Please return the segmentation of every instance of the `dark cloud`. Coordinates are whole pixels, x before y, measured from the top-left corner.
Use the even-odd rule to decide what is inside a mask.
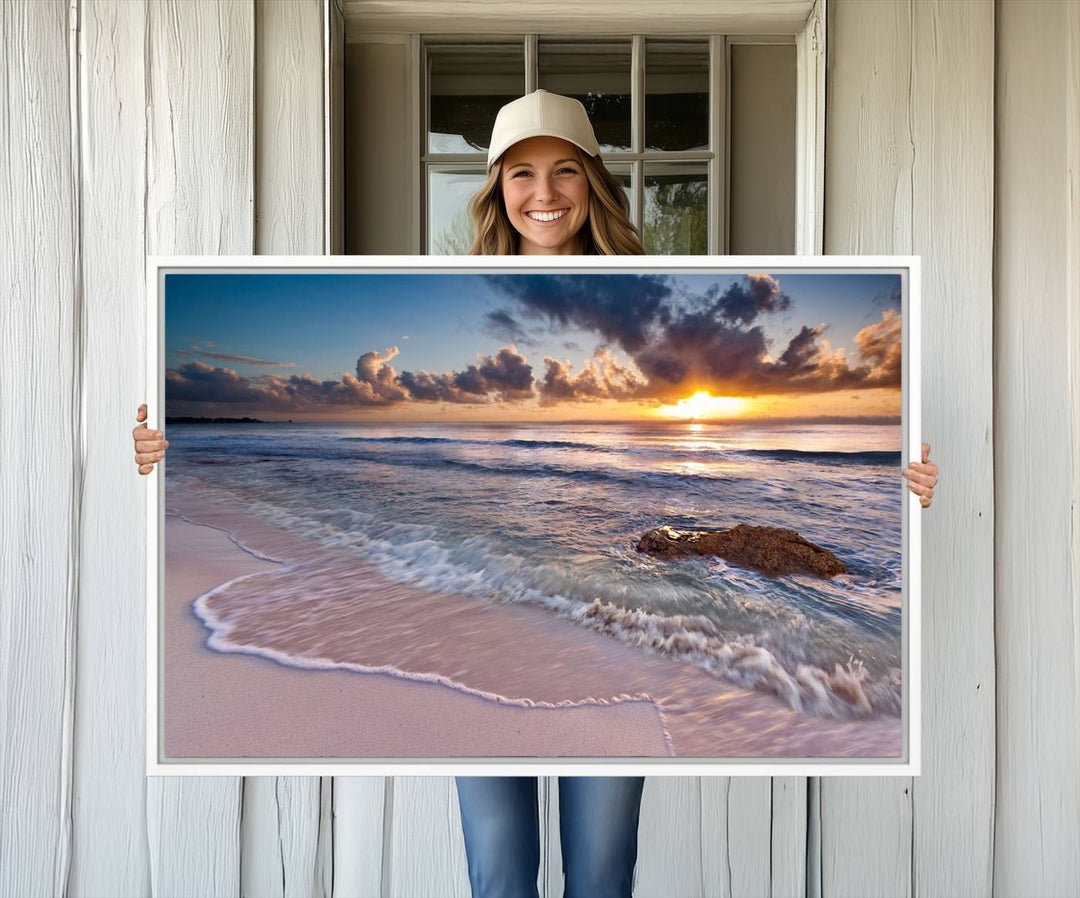
[[[530,398],[534,395],[532,368],[514,346],[507,346],[499,349],[495,356],[490,356],[454,375],[454,382],[457,387],[466,392],[479,396],[496,393],[503,401],[510,401]]]
[[[387,406],[409,400],[407,391],[397,383],[397,375],[388,361],[399,353],[395,346],[382,354],[372,351],[358,357],[355,375],[345,371],[340,380],[319,380],[309,373],[284,377],[268,375],[248,379],[229,368],[213,367],[198,360],[184,365],[179,369],[166,371],[166,399],[173,402],[227,404],[253,404],[268,410],[311,410],[333,405],[374,406]]]
[[[514,345],[499,348],[495,355],[482,358],[461,372],[434,373],[423,371],[416,374],[406,371],[399,375],[398,381],[416,401],[442,401],[456,403],[485,403],[493,396],[502,401],[520,401],[534,397],[534,381],[532,368]]]
[[[670,310],[666,304],[673,291],[667,278],[657,275],[543,274],[539,275],[490,275],[485,278],[490,286],[505,297],[518,303],[522,314],[528,317],[547,320],[549,324],[564,328],[573,326],[592,331],[631,353],[647,345],[651,325],[667,323]]]
[[[484,332],[498,339],[529,346],[533,346],[537,343],[527,333],[523,324],[519,321],[507,310],[502,309],[486,313],[483,324]]]
[[[424,371],[417,373],[405,371],[398,376],[398,381],[408,392],[413,401],[431,402],[476,403],[483,400],[476,396],[465,392],[455,385],[453,373],[434,374]]]
[[[790,308],[791,298],[781,290],[778,282],[768,274],[748,274],[741,281],[732,283],[713,304],[713,311],[730,322],[750,324],[761,314],[784,311]],[[715,285],[706,295],[712,299],[719,290],[719,285]]]
[[[217,368],[202,362],[195,361],[184,364],[179,370],[168,369],[165,373],[166,401],[185,401],[247,404],[257,402],[263,397],[263,392],[234,370],[226,368]]]

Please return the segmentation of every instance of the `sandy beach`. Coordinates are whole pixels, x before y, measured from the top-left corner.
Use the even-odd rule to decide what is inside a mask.
[[[798,714],[774,696],[729,685],[700,669],[631,647],[593,630],[561,620],[537,606],[498,604],[391,583],[351,554],[306,541],[228,505],[203,503],[186,496],[170,498],[165,530],[166,592],[162,616],[164,640],[164,752],[167,759],[238,758],[692,757],[897,757],[901,747],[900,720],[892,717],[847,721]],[[201,595],[205,611],[228,623],[228,635],[212,634],[193,605]],[[306,601],[273,602],[274,594],[297,595],[299,589]],[[295,666],[298,650],[307,666]]]

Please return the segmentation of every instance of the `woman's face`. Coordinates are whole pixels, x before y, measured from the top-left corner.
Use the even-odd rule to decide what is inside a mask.
[[[539,136],[523,140],[509,148],[503,156],[500,180],[503,199],[509,220],[520,236],[519,253],[523,255],[558,254],[579,254],[581,244],[579,232],[586,221],[588,212],[589,187],[577,147],[567,141],[555,137]]]

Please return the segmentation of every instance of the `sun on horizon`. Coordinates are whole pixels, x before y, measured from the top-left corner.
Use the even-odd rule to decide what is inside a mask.
[[[656,413],[664,417],[686,420],[693,420],[737,416],[746,410],[748,399],[727,396],[715,397],[705,391],[698,391],[691,396],[680,400],[675,405],[665,405],[658,408]]]

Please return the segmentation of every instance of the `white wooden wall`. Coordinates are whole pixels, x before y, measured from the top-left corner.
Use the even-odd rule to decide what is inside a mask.
[[[0,77],[6,106],[0,120],[0,346],[7,365],[0,392],[0,896],[466,896],[468,891],[454,786],[449,778],[144,778],[143,480],[134,472],[129,434],[144,388],[143,253],[321,253],[338,246],[340,149],[330,142],[342,28],[336,0],[2,0]],[[921,254],[924,274],[923,423],[943,480],[924,522],[923,775],[917,779],[648,779],[643,802],[637,896],[1076,895],[1080,881],[1080,119],[1080,4],[829,0],[825,252]],[[556,788],[543,781],[545,894],[560,896]]]

